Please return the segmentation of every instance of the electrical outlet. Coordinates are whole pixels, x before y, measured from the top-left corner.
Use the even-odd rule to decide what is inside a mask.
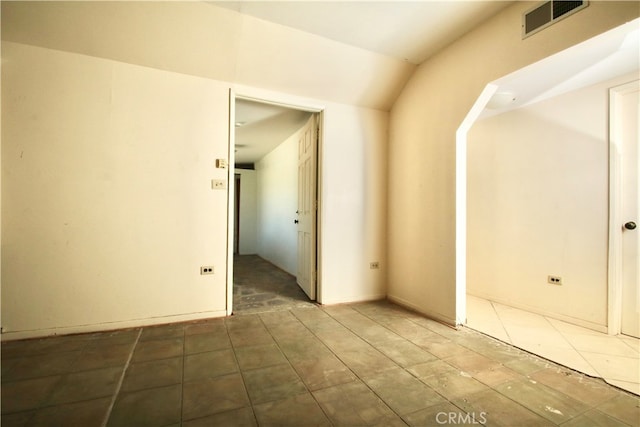
[[[214,267],[212,266],[202,266],[200,269],[200,274],[203,275],[207,275],[214,274]]]
[[[380,267],[380,266],[379,262],[370,262],[370,269],[379,269]]]
[[[548,282],[549,284],[558,285],[562,285],[562,278],[558,276],[553,276],[549,275],[548,278]]]
[[[226,180],[216,179],[212,179],[212,189],[218,190],[222,190],[227,188],[227,185]]]

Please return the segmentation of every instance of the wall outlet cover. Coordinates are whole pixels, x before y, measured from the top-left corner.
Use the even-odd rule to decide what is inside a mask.
[[[212,266],[204,266],[200,267],[200,274],[203,275],[207,275],[214,274],[214,267]]]

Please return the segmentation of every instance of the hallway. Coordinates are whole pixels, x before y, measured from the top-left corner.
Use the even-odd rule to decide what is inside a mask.
[[[280,269],[257,255],[234,255],[234,277],[233,314],[240,314],[256,313],[268,311],[289,309],[296,307],[312,307],[316,304],[310,300],[297,284],[294,276]]]

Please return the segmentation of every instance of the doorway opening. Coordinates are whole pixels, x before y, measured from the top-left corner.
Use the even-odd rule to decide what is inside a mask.
[[[292,104],[232,95],[230,101],[230,147],[229,164],[233,187],[229,189],[229,253],[227,265],[227,314],[267,311],[306,305],[314,305],[319,296],[317,279],[319,235],[319,153],[322,110]]]
[[[621,260],[610,240],[620,240],[625,222],[634,222],[634,216],[615,219],[615,198],[619,188],[615,182],[616,146],[611,146],[609,131],[614,116],[609,117],[609,89],[637,79],[640,36],[636,20],[566,50],[488,84],[457,132],[457,270],[457,309],[458,321],[511,344],[634,392],[640,390],[637,375],[612,376],[608,366],[615,363],[623,371],[633,372],[638,362],[638,339],[620,334],[620,310],[611,292],[622,292],[612,277],[611,259]],[[637,273],[633,301],[637,306],[638,286]],[[636,107],[631,116],[637,117],[637,95],[630,103]],[[640,321],[637,308],[632,308],[636,323]],[[637,144],[637,120],[632,132]],[[636,241],[635,263],[638,258]]]

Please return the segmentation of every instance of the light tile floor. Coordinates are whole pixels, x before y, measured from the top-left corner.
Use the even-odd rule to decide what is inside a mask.
[[[555,362],[591,376],[603,378],[606,382],[636,394],[640,394],[640,339],[622,335],[612,336],[548,317],[525,311],[473,296],[467,294],[467,326],[478,331]]]

